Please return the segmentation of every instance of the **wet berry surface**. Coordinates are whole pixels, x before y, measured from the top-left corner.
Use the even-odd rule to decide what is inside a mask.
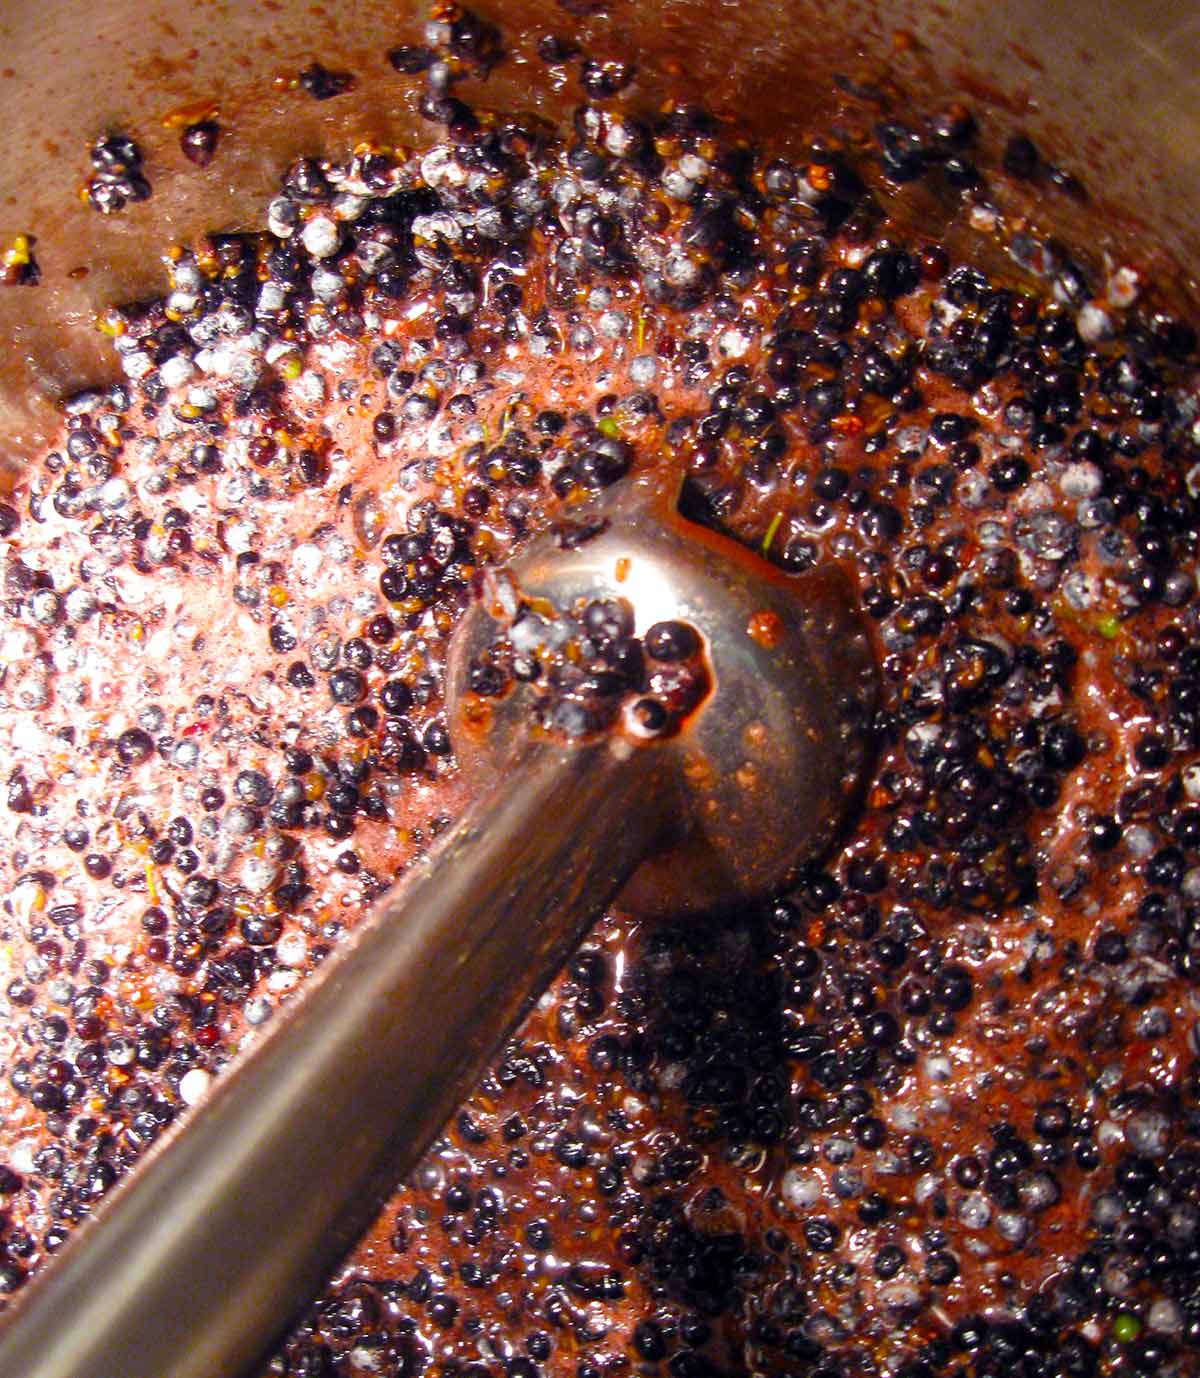
[[[0,507],[4,885],[0,930],[0,1293],[13,1294],[260,1028],[266,1028],[377,896],[471,796],[442,715],[445,642],[475,588],[520,543],[640,466],[686,475],[683,508],[796,570],[836,560],[856,582],[883,675],[876,762],[859,812],[835,852],[775,904],[680,925],[606,915],[272,1364],[286,1375],[814,1375],[1190,1376],[1200,1353],[1200,644],[1195,607],[1200,471],[1196,338],[1130,265],[1074,257],[1004,211],[1011,186],[1076,195],[1016,129],[996,170],[973,160],[974,121],[962,110],[846,124],[836,112],[805,158],[787,163],[739,145],[699,110],[666,109],[652,128],[622,113],[635,72],[547,38],[548,61],[574,63],[586,103],[562,139],[466,108],[455,79],[497,61],[499,36],[464,12],[390,56],[441,140],[410,159],[364,148],[345,165],[302,161],[288,170],[262,236],[223,236],[170,254],[171,291],[161,302],[106,317],[125,381],[69,401],[61,438]],[[629,638],[620,607],[578,609],[596,656],[546,701],[568,736],[632,692],[658,705],[698,654],[686,623]],[[146,192],[135,143],[116,135],[93,149],[92,204],[105,213]],[[473,669],[476,694],[499,694],[541,643],[511,644]],[[938,239],[890,209],[915,185],[940,205]],[[301,79],[314,99],[349,98],[353,76],[312,65]],[[194,125],[189,156],[202,165],[217,135]]]
[[[701,635],[686,621],[661,621],[650,626],[642,638],[634,633],[635,611],[625,598],[581,598],[574,607],[558,608],[523,593],[506,570],[496,579],[482,579],[481,597],[488,603],[495,625],[491,644],[467,666],[465,720],[486,709],[485,702],[529,686],[520,705],[534,731],[576,741],[607,731],[625,729],[634,739],[647,739],[678,732],[713,687]],[[577,527],[570,525],[557,538],[557,543],[578,541]]]

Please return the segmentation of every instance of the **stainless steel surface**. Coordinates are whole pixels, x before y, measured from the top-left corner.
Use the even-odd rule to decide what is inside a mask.
[[[392,1183],[416,1162],[498,1043],[640,862],[637,882],[661,902],[664,879],[678,892],[683,858],[709,886],[688,899],[733,901],[760,895],[787,878],[807,845],[822,843],[838,819],[862,763],[861,721],[874,687],[867,646],[840,580],[817,573],[788,578],[725,538],[682,524],[666,494],[630,484],[613,489],[604,507],[612,526],[578,551],[559,551],[553,537],[532,547],[513,568],[519,586],[560,600],[617,589],[634,604],[638,628],[678,615],[693,620],[708,640],[715,687],[677,737],[636,743],[618,734],[570,748],[531,733],[520,696],[513,694],[484,733],[503,776],[366,922],[316,985],[100,1209],[37,1280],[0,1337],[0,1373],[6,1378],[230,1378],[258,1357],[320,1285]],[[450,681],[450,718],[463,741],[463,659],[496,631],[487,612],[478,608],[458,633]],[[767,638],[751,635],[754,616],[774,618]]]
[[[410,1167],[461,1098],[469,1080],[654,839],[671,805],[671,790],[652,754],[602,744],[574,751],[543,744],[513,769],[507,790],[470,812],[433,856],[380,908],[294,1011],[152,1154],[41,1276],[0,1338],[0,1372],[7,1378],[231,1378],[254,1360],[318,1287],[398,1175]]]
[[[38,289],[0,289],[0,333],[9,345],[0,361],[0,458],[18,464],[54,428],[53,398],[115,372],[115,356],[90,323],[96,309],[162,289],[161,247],[206,231],[262,224],[261,207],[285,164],[298,153],[342,153],[358,139],[421,144],[435,135],[415,114],[416,81],[399,77],[386,62],[386,49],[418,35],[421,0],[342,0],[337,6],[275,0],[8,0],[0,9],[0,100],[7,153],[0,163],[0,249],[19,233],[34,233],[44,277]],[[512,56],[486,83],[463,88],[468,98],[557,119],[579,98],[574,82],[557,83],[533,52],[543,32],[576,32],[596,55],[633,58],[639,74],[626,96],[634,108],[651,109],[667,94],[710,101],[754,136],[794,146],[842,99],[832,83],[836,72],[864,78],[888,92],[900,114],[958,97],[975,108],[991,149],[1020,128],[1085,181],[1093,199],[1089,208],[1061,199],[1034,208],[1057,232],[1100,256],[1110,248],[1164,264],[1159,246],[1181,263],[1180,288],[1190,289],[1200,242],[1200,9],[1164,0],[956,0],[950,4],[911,0],[611,0],[578,20],[550,0],[472,0],[475,9],[502,24]],[[117,127],[143,144],[153,198],[115,217],[100,217],[78,200],[91,139]],[[185,161],[164,116],[197,100],[215,104],[224,133],[214,163],[202,172]],[[356,75],[354,90],[325,103],[274,85],[315,58]]]
[[[645,746],[668,757],[686,785],[679,839],[645,860],[624,894],[638,913],[710,909],[785,888],[802,862],[827,847],[862,774],[876,679],[872,655],[845,578],[835,567],[788,576],[730,540],[682,519],[661,477],[653,474],[611,488],[601,499],[571,513],[576,524],[610,517],[609,528],[572,550],[563,550],[553,530],[522,552],[516,572],[521,594],[561,610],[590,597],[628,599],[633,605],[637,635],[658,621],[682,617],[707,640],[715,694],[679,735]],[[512,693],[490,708],[487,731],[473,730],[467,717],[466,666],[497,637],[497,624],[480,600],[455,636],[447,683],[459,693],[452,728],[469,770],[500,780],[506,759],[525,731],[535,687]]]
[[[287,1320],[287,1309],[314,1288],[373,1203],[362,1183],[399,1173],[457,1100],[467,1071],[512,1023],[532,986],[548,976],[594,909],[613,893],[659,826],[673,787],[646,793],[667,757],[642,751],[619,763],[605,747],[564,752],[544,744],[511,779],[500,816],[476,812],[371,920],[298,1011],[158,1148],[25,1296],[17,1320],[0,1338],[0,1375],[18,1378],[225,1378]],[[383,59],[387,46],[414,38],[420,5],[354,0],[335,6],[219,0],[7,0],[0,17],[6,157],[0,165],[0,248],[16,233],[34,233],[42,286],[0,290],[0,330],[9,346],[0,365],[0,460],[18,466],[54,429],[54,398],[115,373],[115,357],[90,325],[96,308],[161,288],[157,251],[163,240],[258,223],[263,196],[291,156],[343,150],[357,138],[419,141],[430,136],[413,114],[415,84],[398,79]],[[633,56],[640,69],[630,100],[649,107],[667,91],[712,98],[755,136],[798,142],[839,70],[894,75],[927,103],[960,96],[979,111],[993,140],[1021,127],[1086,180],[1095,201],[1089,210],[1064,209],[1064,236],[1154,259],[1160,244],[1181,263],[1180,286],[1190,292],[1200,233],[1200,11],[1163,0],[964,0],[948,5],[909,0],[788,0],[618,0],[577,24],[550,0],[479,0],[476,8],[504,23],[517,59],[489,85],[492,104],[555,116],[574,101],[574,91],[556,92],[530,51],[540,32],[577,29],[600,56]],[[144,145],[155,196],[126,215],[104,221],[77,201],[89,140],[113,127],[129,131]],[[218,157],[204,174],[184,163],[162,116],[201,98],[218,104],[225,135]],[[356,72],[354,94],[318,105],[271,82],[313,58]],[[508,844],[520,844],[523,867],[501,865]],[[445,960],[448,933],[461,945],[455,963]]]

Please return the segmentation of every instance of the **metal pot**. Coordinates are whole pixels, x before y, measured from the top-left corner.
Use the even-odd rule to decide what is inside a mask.
[[[387,50],[420,34],[419,7],[360,0],[335,12],[295,4],[241,7],[167,0],[146,14],[121,0],[97,0],[88,12],[89,42],[80,43],[80,7],[65,0],[39,6],[10,0],[0,90],[7,111],[10,158],[0,166],[0,240],[32,234],[41,283],[0,293],[0,325],[11,345],[0,362],[0,424],[13,465],[49,438],[60,397],[109,374],[113,356],[92,318],[108,304],[154,294],[164,286],[158,252],[210,230],[252,227],[285,164],[300,154],[334,153],[362,140],[419,144],[431,136],[415,112],[417,86],[390,68]],[[484,92],[467,90],[470,98],[557,122],[575,102],[574,91],[554,85],[533,50],[544,32],[570,32],[595,55],[633,60],[639,69],[634,101],[649,108],[669,94],[704,101],[749,135],[787,148],[817,122],[837,78],[887,89],[893,103],[919,88],[923,105],[962,97],[982,113],[1001,112],[986,128],[1023,129],[1060,163],[1086,178],[1092,204],[1056,201],[1052,228],[1074,242],[1089,236],[1093,256],[1110,249],[1170,275],[1184,294],[1193,286],[1185,270],[1200,242],[1200,95],[1196,83],[1200,22],[1147,1],[1088,8],[1085,47],[1079,7],[1015,0],[1002,10],[969,0],[950,11],[911,0],[845,0],[832,15],[815,0],[740,4],[733,0],[665,0],[633,7],[620,0],[582,16],[533,0],[482,0],[478,9],[502,25],[513,54]],[[134,135],[143,149],[153,196],[119,216],[99,218],[80,197],[91,139],[115,129]],[[218,158],[203,171],[183,159],[177,137],[181,114],[217,111],[223,131]],[[354,76],[353,89],[329,101],[315,102],[293,88],[294,75],[312,59]],[[909,214],[936,230],[939,207],[914,195]]]
[[[103,306],[154,294],[164,285],[159,254],[169,241],[252,224],[286,163],[297,155],[333,152],[363,139],[418,144],[431,136],[415,112],[416,82],[397,75],[385,59],[389,48],[419,36],[423,5],[347,0],[338,5],[220,3],[216,0],[95,0],[85,8],[72,0],[9,0],[1,20],[0,106],[5,115],[6,156],[0,164],[0,245],[32,233],[42,277],[37,289],[0,291],[0,335],[10,343],[0,363],[0,432],[11,460],[44,441],[54,421],[53,401],[109,373],[114,356],[92,321]],[[1094,205],[1056,211],[1064,237],[1078,239],[1083,222],[1096,249],[1094,225],[1136,259],[1172,257],[1186,269],[1200,245],[1200,19],[1192,9],[1155,0],[1103,0],[1090,4],[1013,0],[1002,6],[967,0],[949,6],[909,0],[687,0],[572,0],[561,8],[547,0],[478,0],[477,11],[501,23],[513,57],[470,99],[555,120],[571,109],[577,93],[556,86],[534,52],[539,35],[575,33],[595,55],[636,61],[635,101],[649,107],[667,94],[704,101],[754,136],[789,144],[829,100],[835,74],[917,91],[923,103],[958,98],[998,118],[984,128],[1023,128],[1058,161],[1086,179]],[[152,198],[113,217],[98,216],[80,198],[90,140],[113,129],[131,133],[143,147]],[[204,172],[183,159],[171,114],[199,105],[217,108],[223,132],[219,155]],[[351,92],[320,103],[286,85],[312,59],[355,76]]]

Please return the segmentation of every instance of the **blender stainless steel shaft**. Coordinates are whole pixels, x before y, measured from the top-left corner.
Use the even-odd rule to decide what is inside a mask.
[[[502,633],[485,604],[476,603],[457,632],[449,672],[451,725],[484,785],[475,804],[379,905],[286,1016],[147,1157],[36,1282],[0,1335],[0,1372],[7,1378],[232,1378],[255,1361],[315,1292],[387,1191],[418,1159],[521,1013],[546,985],[588,926],[623,889],[648,911],[748,901],[785,883],[805,856],[828,840],[859,777],[873,678],[867,645],[841,578],[828,570],[790,578],[731,542],[683,522],[661,495],[627,483],[590,518],[591,539],[565,543],[551,534],[530,546],[510,575],[539,606],[566,607],[586,597],[621,597],[631,606],[639,633],[665,618],[686,618],[702,635],[711,672],[711,692],[678,734],[644,742],[617,731],[571,743],[535,729],[522,692],[494,701],[482,717],[463,686],[470,658]]]

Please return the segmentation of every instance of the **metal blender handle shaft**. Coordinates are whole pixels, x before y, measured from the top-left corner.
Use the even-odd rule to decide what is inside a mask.
[[[0,1336],[0,1372],[7,1378],[231,1378],[257,1359],[316,1292],[391,1185],[416,1163],[496,1047],[665,828],[673,797],[659,752],[614,739],[572,748],[543,744],[528,749],[494,796],[480,801],[378,907],[283,1020],[146,1159],[35,1283]]]

